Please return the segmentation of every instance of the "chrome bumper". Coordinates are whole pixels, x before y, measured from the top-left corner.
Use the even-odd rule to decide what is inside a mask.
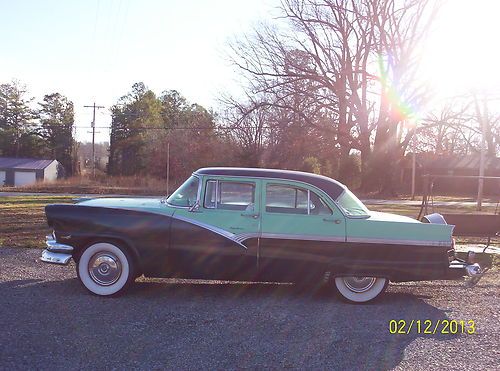
[[[466,277],[465,283],[466,287],[471,287],[478,283],[482,276],[483,276],[487,269],[483,269],[479,264],[474,262],[474,252],[469,252],[468,256],[467,261],[462,260],[458,259],[451,262],[448,271],[448,276],[452,279],[456,279]]]
[[[53,236],[49,235],[50,236],[46,236],[46,243],[47,249],[43,250],[41,258],[41,262],[63,265],[67,265],[72,257],[73,247],[68,245],[57,243]]]

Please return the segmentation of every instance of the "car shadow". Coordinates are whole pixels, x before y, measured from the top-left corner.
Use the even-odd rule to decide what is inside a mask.
[[[307,288],[284,284],[244,283],[205,281],[167,280],[140,280],[123,296],[115,298],[103,298],[88,294],[76,279],[57,281],[27,279],[0,283],[0,297],[8,298],[0,314],[8,331],[11,322],[24,327],[23,318],[31,318],[30,323],[44,323],[31,332],[30,337],[45,338],[44,328],[58,327],[59,344],[75,344],[93,341],[92,354],[95,360],[114,354],[113,363],[118,368],[139,364],[145,368],[159,364],[171,368],[181,367],[187,358],[190,368],[271,368],[392,369],[400,364],[409,345],[420,338],[446,341],[460,336],[440,333],[424,334],[415,327],[407,333],[393,334],[389,325],[392,320],[410,322],[430,320],[433,325],[447,319],[447,311],[428,304],[425,296],[390,291],[373,303],[359,305],[345,304],[327,288]],[[90,361],[86,354],[79,354],[78,347],[64,357],[73,357],[76,367]],[[113,338],[125,335],[129,344],[113,350]],[[30,341],[31,353],[37,363],[40,351],[37,340]],[[10,344],[20,344],[19,340],[3,344],[3,353],[8,352]],[[12,325],[11,336],[16,336],[16,328]],[[141,346],[140,353],[133,346]],[[94,335],[98,328],[99,336]]]

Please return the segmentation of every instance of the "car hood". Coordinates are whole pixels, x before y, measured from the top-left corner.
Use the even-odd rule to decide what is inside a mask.
[[[375,221],[400,222],[405,223],[422,223],[417,220],[410,217],[398,215],[396,214],[387,213],[374,211],[369,211],[369,218],[366,220]]]

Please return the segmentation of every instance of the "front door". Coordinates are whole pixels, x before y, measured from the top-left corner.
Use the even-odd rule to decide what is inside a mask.
[[[190,220],[196,224],[198,230],[206,231],[206,235],[193,233],[187,239],[191,243],[186,243],[186,238],[182,241],[175,238],[175,231],[172,231],[170,254],[178,265],[183,267],[184,275],[195,278],[234,279],[250,279],[256,274],[257,260],[257,243],[260,230],[260,199],[260,179],[251,180],[227,177],[204,178],[202,185],[197,210],[179,209],[175,211],[174,218],[186,220]]]
[[[266,180],[262,186],[263,191],[262,224],[262,232],[259,247],[259,269],[261,278],[265,280],[292,281],[316,278],[316,274],[320,273],[337,251],[345,246],[345,217],[325,193],[309,185],[282,181]]]

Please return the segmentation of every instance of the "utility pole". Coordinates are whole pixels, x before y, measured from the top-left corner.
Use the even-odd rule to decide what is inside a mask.
[[[94,102],[92,106],[88,105],[85,105],[84,108],[93,108],[93,117],[91,125],[92,129],[92,160],[93,178],[95,178],[95,127],[95,121],[96,109],[101,109],[106,107],[102,106],[99,106]]]
[[[481,128],[481,134],[480,159],[479,176],[478,185],[477,206],[477,210],[481,212],[482,206],[482,201],[483,195],[485,163],[486,147],[485,128],[486,120],[488,119],[487,114],[487,107],[486,98],[484,98],[483,105],[483,113],[481,113],[477,96],[474,92],[473,94],[477,118],[478,118]]]
[[[167,192],[167,197],[170,196],[169,191],[170,172],[170,141],[168,141],[167,144],[167,160],[166,169],[167,185],[167,189],[166,194]]]

